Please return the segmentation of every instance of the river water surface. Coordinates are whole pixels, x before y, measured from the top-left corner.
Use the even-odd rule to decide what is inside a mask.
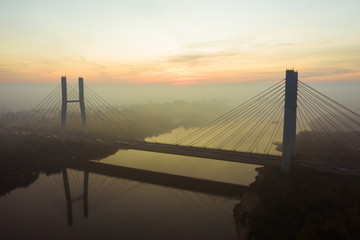
[[[18,187],[0,197],[0,227],[2,239],[236,239],[236,231],[231,209],[239,202],[239,193],[234,192],[232,197],[186,190],[179,188],[152,184],[142,181],[129,180],[120,176],[112,177],[90,172],[88,176],[88,191],[87,195],[88,209],[84,210],[84,191],[85,171],[67,168],[66,173],[70,191],[71,213],[69,217],[69,203],[66,199],[63,170],[53,174],[40,173],[39,177],[26,187]],[[206,159],[131,150],[120,150],[115,154],[96,162],[107,164],[111,166],[119,166],[190,177],[246,186],[253,182],[257,173],[254,169],[258,166]]]

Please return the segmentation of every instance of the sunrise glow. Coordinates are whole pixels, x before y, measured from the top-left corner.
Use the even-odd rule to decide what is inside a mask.
[[[247,81],[280,79],[285,68],[295,68],[300,72],[300,76],[310,81],[327,81],[360,80],[359,60],[360,40],[360,28],[359,1],[303,1],[299,2],[277,1],[202,1],[71,1],[18,0],[20,1],[1,1],[0,6],[1,25],[0,40],[0,82],[55,82],[63,74],[71,77],[84,76],[88,81],[108,83],[146,83],[161,82],[179,85],[191,83],[221,83]]]

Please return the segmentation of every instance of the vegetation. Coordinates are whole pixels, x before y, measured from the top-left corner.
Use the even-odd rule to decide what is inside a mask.
[[[8,193],[18,187],[25,187],[29,185],[37,179],[40,172],[45,172],[46,174],[59,173],[64,162],[69,159],[86,161],[90,160],[97,160],[113,154],[118,150],[118,146],[90,143],[72,143],[62,144],[57,138],[40,136],[33,134],[26,135],[10,134],[0,134],[0,196]]]
[[[66,151],[65,145],[61,144],[59,140],[55,138],[51,138],[41,137],[37,135],[33,134],[26,135],[10,134],[0,134],[0,160],[1,158],[0,164],[1,174],[7,173],[12,171],[18,168],[22,168],[27,167],[36,166],[42,162],[47,158],[51,157],[60,156]]]
[[[249,239],[341,239],[360,239],[360,177],[356,176],[337,175],[320,173],[314,170],[294,167],[291,174],[287,175],[281,172],[279,168],[265,167],[258,170],[260,174],[251,186],[252,191],[256,191],[262,201],[261,205],[249,218],[249,222],[251,227]]]
[[[64,144],[60,142],[58,138],[47,136],[47,137],[34,134],[23,135],[15,134],[0,134],[0,174],[8,173],[17,169],[23,169],[27,167],[31,167],[33,168],[45,162],[63,158],[89,159],[96,160],[100,159],[115,153],[118,149],[118,147],[114,145],[109,145],[93,143],[79,143],[71,142]]]
[[[302,159],[310,159],[314,161],[323,161],[328,163],[352,165],[360,165],[360,138],[358,134],[354,132],[342,132],[334,131],[330,133],[320,132],[306,131],[302,131],[297,134],[296,139],[296,154],[297,158]],[[350,143],[349,139],[353,139]],[[347,138],[343,137],[346,136]]]

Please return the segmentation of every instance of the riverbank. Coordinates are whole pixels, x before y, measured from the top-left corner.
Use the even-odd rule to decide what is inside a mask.
[[[255,182],[251,184],[249,193],[243,196],[240,203],[234,207],[234,215],[238,233],[238,239],[347,239],[360,239],[360,177],[335,174],[323,173],[307,168],[294,167],[290,175],[283,174],[279,168],[269,167],[263,167],[257,169],[259,173]]]
[[[58,138],[33,134],[20,135],[16,134],[0,134],[0,176],[4,176],[4,174],[13,172],[19,169],[25,169],[28,167],[34,168],[42,165],[60,158],[62,159],[69,158],[97,160],[113,154],[118,150],[118,146],[111,146],[102,144],[98,144],[89,142],[83,143],[70,142],[62,143]]]
[[[47,174],[57,173],[61,170],[57,165],[68,160],[76,160],[81,161],[98,160],[110,155],[114,154],[118,151],[118,146],[114,146],[92,143],[78,143],[74,142],[64,143],[60,142],[58,138],[46,137],[34,134],[21,135],[13,134],[0,134],[0,196],[8,193],[17,187],[26,187],[37,179],[41,171]]]

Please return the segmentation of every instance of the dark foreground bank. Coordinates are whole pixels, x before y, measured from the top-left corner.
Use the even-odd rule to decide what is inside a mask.
[[[59,173],[61,169],[58,165],[67,160],[76,160],[81,161],[98,160],[110,155],[115,154],[118,149],[118,146],[92,143],[79,143],[73,142],[61,143],[58,138],[46,137],[34,134],[21,135],[15,134],[0,134],[0,196],[8,193],[18,187],[27,187],[39,177],[40,172],[44,172],[48,175],[55,173]]]
[[[268,167],[258,168],[259,174],[255,182],[250,186],[250,190],[234,208],[234,213],[239,239],[356,239],[360,239],[360,177],[320,173],[314,170],[295,167],[290,175],[286,175],[277,168]]]

